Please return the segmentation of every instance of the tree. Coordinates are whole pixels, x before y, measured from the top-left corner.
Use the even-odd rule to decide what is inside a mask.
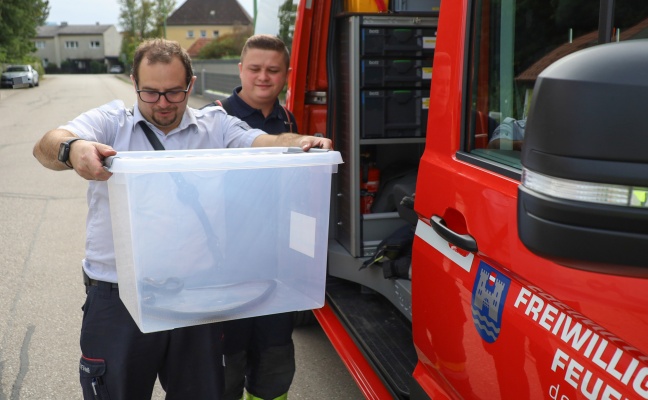
[[[135,37],[135,32],[138,32],[137,25],[137,16],[139,5],[137,0],[119,0],[120,6],[120,14],[119,21],[124,30],[124,34],[128,34]]]
[[[153,17],[153,5],[151,1],[145,0],[141,0],[140,7],[136,16],[137,25],[138,31],[138,37],[142,38],[156,37],[155,33]]]
[[[25,61],[36,50],[33,41],[37,34],[38,27],[44,25],[46,20],[49,15],[49,0],[0,0],[0,63],[16,63]]]
[[[278,8],[278,15],[280,26],[278,37],[284,42],[289,50],[291,50],[294,31],[294,27],[296,15],[297,6],[293,4],[293,0],[287,0]]]
[[[164,36],[164,28],[167,17],[172,12],[175,7],[175,0],[119,0],[120,6],[120,25],[124,28],[121,52],[125,59],[124,63],[128,65],[132,59],[136,48],[144,39]]]
[[[155,25],[157,32],[156,36],[162,37],[166,37],[166,20],[175,7],[175,0],[155,0],[155,3],[153,11]]]
[[[251,36],[252,30],[251,28],[245,28],[241,26],[232,34],[225,34],[216,39],[209,42],[201,49],[198,55],[198,58],[203,59],[218,59],[230,57],[239,57],[246,40]]]

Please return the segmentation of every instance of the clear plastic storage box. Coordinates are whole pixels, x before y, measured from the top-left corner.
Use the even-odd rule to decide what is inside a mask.
[[[284,312],[320,308],[324,303],[331,179],[342,159],[339,152],[275,148],[123,152],[107,160],[107,167],[114,174],[108,181],[120,297],[142,332],[150,332],[206,323]]]

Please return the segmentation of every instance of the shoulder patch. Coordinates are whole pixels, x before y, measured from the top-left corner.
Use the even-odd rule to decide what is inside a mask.
[[[245,121],[241,120],[239,121],[241,122],[236,123],[236,126],[240,127],[242,129],[247,131],[253,129],[253,128],[248,125]]]
[[[194,109],[194,115],[195,115],[197,119],[199,119],[207,115],[212,115],[209,113],[218,113],[222,114],[227,115],[227,113],[222,107],[211,104],[212,105],[207,105],[199,109]]]

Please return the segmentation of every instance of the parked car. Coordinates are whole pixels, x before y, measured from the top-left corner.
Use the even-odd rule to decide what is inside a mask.
[[[109,68],[109,73],[122,73],[123,71],[123,67],[120,65],[114,65]]]
[[[39,86],[39,73],[30,65],[11,65],[1,74],[0,87],[12,87],[22,85],[27,85],[31,87]]]

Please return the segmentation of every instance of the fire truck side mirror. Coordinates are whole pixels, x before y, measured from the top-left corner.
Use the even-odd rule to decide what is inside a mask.
[[[648,277],[648,148],[648,40],[634,40],[595,46],[572,54],[557,61],[540,74],[535,84],[532,104],[527,122],[522,157],[523,170],[518,199],[518,233],[521,240],[531,252],[565,266],[613,274]]]

